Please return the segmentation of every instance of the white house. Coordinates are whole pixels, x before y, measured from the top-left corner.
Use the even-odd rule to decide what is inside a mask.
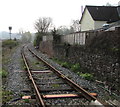
[[[83,31],[94,30],[102,27],[103,25],[103,24],[116,22],[116,21],[120,20],[119,13],[119,6],[86,6],[83,13],[81,18],[80,21],[81,27],[81,31]]]

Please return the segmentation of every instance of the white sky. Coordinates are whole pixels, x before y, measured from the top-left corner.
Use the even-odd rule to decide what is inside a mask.
[[[108,2],[113,5],[117,5],[120,0],[0,0],[0,31],[9,31],[8,28],[8,26],[12,26],[13,27],[12,32],[19,32],[19,28],[20,30],[21,28],[25,31],[35,32],[34,25],[35,21],[40,17],[50,17],[53,19],[53,23],[56,27],[64,25],[68,26],[71,24],[71,20],[75,20],[80,19],[81,15],[81,5],[85,6],[86,5],[106,5],[107,1]]]

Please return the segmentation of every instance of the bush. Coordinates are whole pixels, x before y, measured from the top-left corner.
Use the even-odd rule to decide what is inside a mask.
[[[80,65],[81,64],[77,63],[73,65],[72,65],[71,69],[73,72],[77,72],[80,71]]]

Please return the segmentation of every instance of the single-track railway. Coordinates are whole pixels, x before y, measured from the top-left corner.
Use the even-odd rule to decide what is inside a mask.
[[[39,106],[46,107],[47,105],[47,99],[54,99],[71,98],[72,99],[76,98],[81,101],[80,105],[86,105],[86,101],[89,106],[90,102],[93,102],[94,104],[95,105],[108,106],[108,104],[99,100],[96,98],[97,94],[95,93],[91,93],[87,91],[83,88],[74,82],[66,76],[62,74],[62,72],[58,70],[46,61],[36,54],[36,53],[26,46],[24,46],[22,50],[22,57],[24,61],[24,63],[26,67],[27,73],[28,71],[29,79],[30,79],[35,92],[35,97]],[[40,70],[32,70],[32,68],[30,68],[30,64],[27,55],[27,52],[28,52],[33,56],[37,58],[36,59],[43,63],[46,67],[48,69]],[[48,94],[49,93],[51,94]]]

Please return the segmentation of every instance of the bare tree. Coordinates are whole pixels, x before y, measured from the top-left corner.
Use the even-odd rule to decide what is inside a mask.
[[[61,35],[66,35],[71,33],[75,31],[74,30],[73,27],[69,26],[71,27],[61,26],[59,28],[58,26],[57,33]]]
[[[38,32],[43,33],[49,32],[48,31],[49,28],[52,24],[52,19],[49,17],[40,17],[35,23],[35,28]]]
[[[108,2],[107,1],[106,6],[113,6]]]
[[[81,30],[81,26],[80,25],[79,20],[73,20],[72,23],[71,27],[75,30],[73,31],[80,31]]]

